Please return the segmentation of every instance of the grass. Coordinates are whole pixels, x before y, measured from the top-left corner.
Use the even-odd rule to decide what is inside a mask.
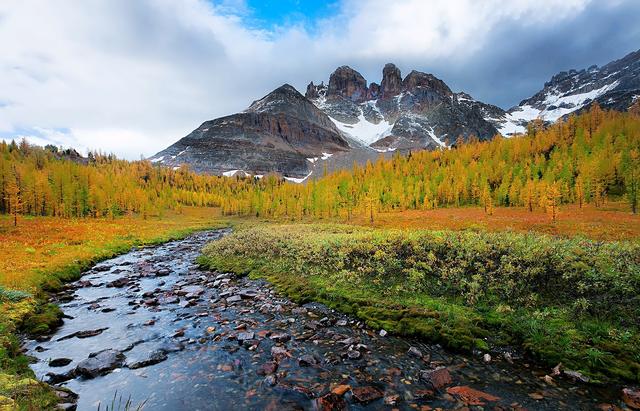
[[[540,234],[500,233],[465,231],[390,230],[326,224],[322,225],[268,225],[242,228],[231,235],[206,247],[200,263],[213,269],[266,278],[293,299],[302,302],[314,300],[358,317],[374,328],[381,328],[402,335],[424,338],[454,349],[469,350],[487,350],[502,346],[517,346],[542,363],[553,366],[560,362],[591,377],[595,381],[640,381],[640,248],[639,242],[598,242],[581,238],[565,239]]]
[[[155,244],[183,237],[195,231],[224,225],[218,209],[185,207],[179,212],[174,212],[151,218],[127,217],[112,219],[91,219],[21,218],[17,227],[12,226],[13,221],[7,217],[0,217],[0,284],[0,409],[50,409],[56,406],[57,398],[48,386],[36,380],[28,365],[28,360],[20,351],[20,345],[16,333],[20,331],[35,335],[47,333],[60,322],[62,313],[56,305],[46,303],[46,292],[58,290],[64,283],[79,278],[81,272],[97,262],[125,252],[134,247]]]

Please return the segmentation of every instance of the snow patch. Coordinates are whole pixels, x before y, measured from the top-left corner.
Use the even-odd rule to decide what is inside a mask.
[[[233,177],[236,173],[241,172],[245,173],[244,172],[243,170],[232,170],[224,172],[222,174],[227,177]]]
[[[330,118],[339,130],[349,135],[353,138],[366,145],[369,145],[389,135],[390,135],[393,125],[386,120],[382,120],[377,124],[369,122],[364,116],[361,108],[358,118],[358,122],[354,124],[343,123],[331,117]]]
[[[172,158],[178,157],[184,153],[189,149],[189,146],[187,146],[183,151],[179,152],[176,156],[172,156]]]
[[[296,183],[301,183],[303,182],[312,175],[313,172],[311,171],[308,175],[302,178],[297,178],[289,177],[285,176],[284,178],[288,181]]]
[[[430,129],[427,133],[439,146],[443,148],[447,148],[447,144],[435,135],[433,129]]]
[[[154,159],[149,160],[153,163],[161,162],[164,158],[166,156],[162,156]]]

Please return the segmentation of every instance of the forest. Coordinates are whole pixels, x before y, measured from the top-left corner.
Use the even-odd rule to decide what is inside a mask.
[[[360,165],[354,164],[352,169],[332,172],[303,184],[288,183],[278,175],[268,175],[261,179],[250,177],[221,177],[195,174],[185,166],[174,169],[159,167],[148,161],[124,161],[109,155],[91,152],[86,159],[50,146],[43,148],[29,144],[26,140],[0,144],[0,213],[11,214],[17,224],[18,215],[98,218],[132,214],[157,215],[168,209],[174,210],[184,206],[220,206],[224,215],[250,215],[291,219],[337,217],[350,219],[355,215],[365,215],[372,220],[378,212],[433,209],[442,207],[481,206],[491,215],[495,206],[514,206],[547,212],[552,220],[556,220],[561,204],[592,204],[599,208],[610,198],[626,200],[631,211],[637,214],[640,185],[640,110],[637,103],[629,113],[603,111],[596,104],[587,112],[546,127],[541,121],[533,122],[525,136],[506,138],[498,136],[490,141],[473,141],[445,150],[414,152]]]

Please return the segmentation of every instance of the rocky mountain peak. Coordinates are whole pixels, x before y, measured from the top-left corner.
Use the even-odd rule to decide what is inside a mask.
[[[348,66],[341,66],[332,73],[329,79],[329,83],[327,93],[327,97],[337,97],[335,96],[346,98],[354,102],[360,102],[365,100],[367,96],[367,82],[361,74]]]
[[[453,93],[446,83],[433,75],[413,70],[405,78],[402,82],[402,88],[406,91],[412,91],[419,87],[430,89],[441,95],[451,97]]]
[[[385,99],[393,97],[397,95],[401,92],[402,86],[401,70],[392,63],[387,63],[383,69],[383,74],[382,81],[380,86],[381,94],[381,98]]]

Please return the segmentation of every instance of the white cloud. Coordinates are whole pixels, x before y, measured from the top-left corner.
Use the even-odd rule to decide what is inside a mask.
[[[363,1],[345,0],[338,15],[318,23],[312,35],[301,26],[278,27],[272,31],[249,29],[242,22],[248,9],[244,0],[227,0],[216,6],[205,0],[56,0],[3,0],[0,4],[0,136],[27,134],[80,147],[111,151],[128,158],[151,155],[188,133],[203,121],[242,110],[255,100],[286,81],[301,89],[308,81],[325,79],[337,65],[351,64],[373,81],[379,81],[382,63],[397,61],[403,69],[443,68],[443,61],[462,67],[471,64],[481,50],[495,46],[489,43],[497,28],[508,24],[518,30],[566,22],[589,7],[590,0],[515,0],[511,1],[433,0]],[[434,72],[444,78],[446,73]]]

